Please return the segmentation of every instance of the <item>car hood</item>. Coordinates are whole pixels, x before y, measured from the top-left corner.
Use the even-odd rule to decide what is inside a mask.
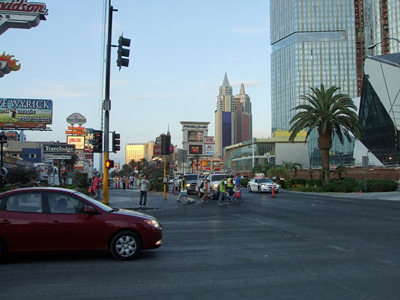
[[[138,212],[133,210],[123,209],[117,209],[111,213],[118,215],[133,216],[146,219],[155,219],[154,217],[144,213]]]

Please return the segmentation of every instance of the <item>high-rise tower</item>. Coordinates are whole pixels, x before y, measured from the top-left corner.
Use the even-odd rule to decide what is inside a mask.
[[[319,87],[322,82],[326,86],[336,85],[342,88],[341,92],[346,93],[352,97],[356,97],[358,93],[356,65],[356,46],[354,14],[354,0],[326,0],[322,1],[302,0],[297,0],[295,4],[292,0],[270,0],[270,5],[272,53],[271,55],[271,73],[272,132],[281,129],[287,131],[290,127],[290,121],[297,112],[291,109],[300,104],[300,95],[310,94],[310,87]]]
[[[219,94],[217,97],[217,108],[215,112],[215,155],[221,157],[223,154],[223,148],[230,145],[236,143],[235,130],[236,119],[234,98],[232,92],[232,87],[230,86],[226,72],[225,74],[223,82],[219,89]]]
[[[245,92],[244,88],[244,84],[242,82],[240,90],[240,93],[234,97],[236,113],[236,128],[235,132],[236,138],[236,143],[252,140],[252,115],[250,98]]]

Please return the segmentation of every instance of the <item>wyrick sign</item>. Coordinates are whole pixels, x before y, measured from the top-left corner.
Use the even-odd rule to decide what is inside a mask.
[[[46,20],[45,16],[48,14],[48,9],[46,8],[46,4],[42,3],[34,2],[29,2],[26,0],[12,0],[8,1],[0,0],[0,35],[10,28],[18,28],[29,29],[38,26],[41,20]]]

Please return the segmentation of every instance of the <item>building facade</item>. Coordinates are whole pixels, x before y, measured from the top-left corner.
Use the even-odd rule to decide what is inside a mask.
[[[236,143],[235,134],[235,125],[236,121],[235,106],[234,98],[232,88],[229,83],[228,78],[226,72],[225,74],[222,86],[220,86],[219,90],[219,94],[217,97],[217,107],[215,113],[215,154],[218,158],[223,155],[223,148],[229,145]]]
[[[363,69],[369,45],[376,43],[389,38],[395,38],[377,46],[375,51],[382,54],[399,52],[399,44],[395,39],[399,38],[400,28],[400,20],[399,1],[393,0],[328,0],[324,1],[306,0],[293,1],[289,0],[271,0],[270,5],[272,54],[271,55],[271,93],[272,131],[290,129],[290,121],[297,112],[291,109],[301,104],[300,95],[310,94],[310,87],[319,87],[322,82],[327,88],[334,85],[341,88],[340,92],[347,94],[352,98],[358,98],[361,94],[363,83]],[[353,164],[353,152],[355,141],[347,142],[343,145],[334,137],[331,155],[331,164]],[[308,139],[310,164],[316,167],[321,165],[321,154],[318,148],[318,134],[314,130]]]
[[[223,149],[228,146],[232,145],[236,143],[252,139],[252,118],[250,97],[245,93],[243,83],[241,86],[240,93],[234,97],[233,94],[232,86],[230,86],[226,72],[225,74],[223,82],[219,89],[219,94],[217,97],[217,108],[215,112],[215,156],[221,158],[224,154]]]
[[[242,82],[240,90],[240,93],[234,97],[236,114],[236,126],[235,130],[236,142],[238,143],[246,141],[252,140],[252,115],[250,98],[245,92],[244,88],[244,84]]]
[[[128,163],[132,160],[139,161],[144,158],[145,160],[146,158],[146,144],[138,143],[128,143],[130,144],[126,144],[125,151],[125,164],[130,164]]]
[[[376,156],[383,165],[398,165],[400,162],[400,112],[398,109],[400,102],[399,96],[400,92],[399,82],[400,74],[400,53],[369,57],[365,61],[365,73],[359,111],[359,117],[362,127],[362,136],[360,140],[371,153]]]

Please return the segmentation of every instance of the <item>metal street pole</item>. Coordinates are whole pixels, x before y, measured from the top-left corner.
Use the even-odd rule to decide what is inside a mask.
[[[164,180],[167,180],[167,156],[168,155],[164,154]],[[164,200],[166,200],[166,191],[167,193],[166,188],[167,190],[168,181],[163,183],[164,185]]]
[[[103,152],[104,153],[103,166],[104,173],[103,174],[103,204],[109,204],[109,170],[106,166],[106,162],[109,158],[109,132],[110,112],[111,108],[110,91],[110,85],[111,53],[112,27],[112,21],[113,11],[115,11],[111,5],[109,5],[108,29],[108,33],[106,55],[106,66],[105,89],[105,99],[103,104],[104,114],[104,122],[103,139],[104,143]]]

